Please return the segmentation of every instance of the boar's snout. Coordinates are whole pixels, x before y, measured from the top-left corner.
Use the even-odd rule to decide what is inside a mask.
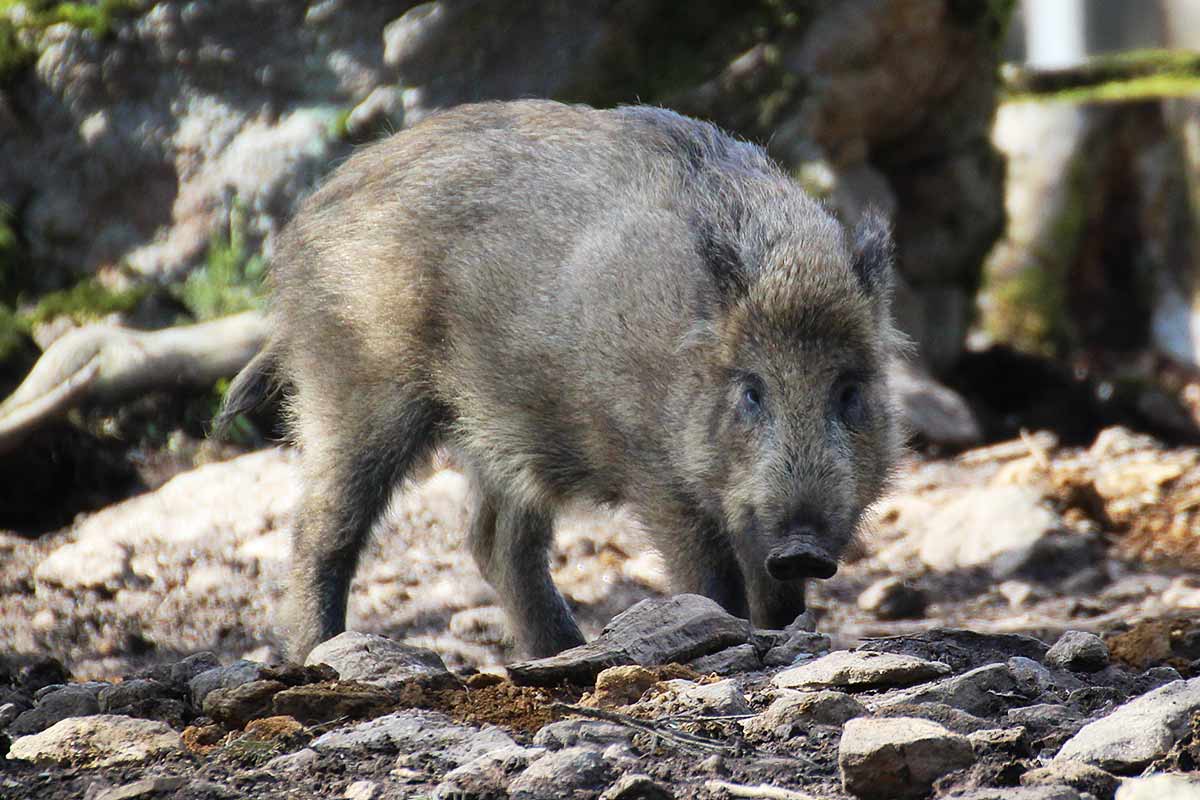
[[[837,562],[819,543],[818,532],[809,526],[789,531],[786,539],[770,551],[766,558],[765,565],[768,574],[773,578],[780,581],[788,581],[804,578],[813,578],[824,579],[832,577],[837,572]]]

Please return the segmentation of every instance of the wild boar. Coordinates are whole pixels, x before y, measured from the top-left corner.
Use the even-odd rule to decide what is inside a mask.
[[[899,438],[884,368],[900,341],[891,323],[892,245],[886,223],[869,214],[852,234],[775,165],[761,149],[699,121],[651,106],[597,110],[542,101],[484,103],[448,110],[352,155],[304,204],[280,237],[271,270],[273,338],[232,385],[220,422],[254,406],[273,386],[285,386],[292,433],[301,450],[306,493],[295,531],[289,593],[289,647],[295,658],[344,629],[349,588],[361,549],[401,482],[442,447],[469,475],[475,508],[468,537],[474,559],[501,599],[518,645],[531,656],[551,655],[584,640],[547,567],[556,513],[568,500],[629,506],[662,554],[675,590],[704,594],[760,627],[784,627],[805,610],[805,579],[830,577],[893,466]]]

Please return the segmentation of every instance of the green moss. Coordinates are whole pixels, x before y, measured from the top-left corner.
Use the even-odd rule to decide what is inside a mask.
[[[6,17],[0,16],[0,87],[9,84],[36,60],[36,52],[31,48],[23,44],[20,40],[16,26]]]
[[[346,108],[338,111],[329,124],[327,134],[327,138],[333,141],[345,141],[349,139],[348,122],[350,116],[352,112],[352,108]]]
[[[38,301],[32,312],[24,317],[30,325],[36,325],[61,316],[68,316],[77,322],[93,321],[112,313],[132,311],[150,291],[150,287],[143,285],[121,290],[108,289],[94,278],[88,278],[67,289],[47,294]]]
[[[144,13],[148,6],[148,0],[96,0],[92,2],[54,2],[50,0],[0,0],[0,14],[11,23],[12,11],[17,7],[23,7],[22,19],[24,27],[41,30],[53,24],[66,23],[78,28],[90,31],[100,39],[111,35],[116,19]]]
[[[266,264],[261,256],[248,250],[245,238],[245,208],[236,202],[230,212],[227,232],[214,236],[210,244],[205,264],[190,275],[177,292],[178,297],[196,319],[203,320],[261,307],[262,303],[261,286]]]
[[[12,355],[20,350],[30,331],[29,323],[7,306],[0,304],[0,363],[5,362]]]
[[[1164,74],[1102,83],[1090,86],[1075,87],[1044,93],[1022,92],[1009,94],[1005,99],[1009,102],[1070,102],[1074,103],[1125,102],[1172,97],[1183,97],[1200,96],[1200,75],[1180,75]]]

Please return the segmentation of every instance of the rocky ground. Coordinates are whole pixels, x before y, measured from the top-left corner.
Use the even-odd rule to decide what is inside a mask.
[[[561,523],[555,575],[594,642],[569,657],[515,664],[495,597],[461,551],[465,482],[454,469],[442,469],[398,499],[354,586],[350,622],[356,633],[314,653],[310,667],[280,666],[274,628],[297,489],[295,454],[271,448],[198,467],[49,535],[0,537],[0,749],[0,797],[8,798],[513,796],[883,798],[907,796],[1095,798],[1124,797],[1191,797],[1197,787],[1166,789],[1130,777],[1194,771],[1200,754],[1200,629],[1192,621],[1200,602],[1200,449],[1173,447],[1112,427],[1086,448],[1061,447],[1045,432],[947,458],[913,455],[850,564],[814,590],[810,622],[819,633],[754,631],[700,598],[666,600],[658,566],[629,517],[580,510]]]

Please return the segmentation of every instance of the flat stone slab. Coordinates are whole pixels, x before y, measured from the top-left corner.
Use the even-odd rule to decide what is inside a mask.
[[[947,675],[951,670],[947,665],[910,656],[862,651],[838,651],[804,664],[778,673],[772,679],[772,684],[779,688],[812,690],[817,689],[836,689],[861,690],[909,686]]]
[[[1019,634],[995,633],[982,633],[965,629],[935,628],[918,633],[874,639],[862,644],[857,650],[907,655],[948,664],[956,673],[994,663],[1006,661],[1013,657],[1024,657],[1040,662],[1050,647],[1037,638]]]
[[[456,723],[445,715],[435,712],[406,710],[326,733],[310,743],[309,747],[320,754],[339,752],[351,754],[358,752],[436,753],[439,761],[452,768],[464,764],[502,747],[513,747],[517,743],[500,729],[490,726],[480,729]]]
[[[894,800],[901,798],[926,796],[935,780],[945,774],[971,765],[975,760],[972,746],[965,736],[953,733],[937,723],[917,718],[898,717],[881,719],[859,718],[850,719],[845,725],[839,746],[838,763],[844,790],[864,800]]]
[[[1054,760],[1078,760],[1114,772],[1126,774],[1140,770],[1149,763],[1163,757],[1188,730],[1192,716],[1200,710],[1200,678],[1171,682],[1132,700],[1116,709],[1106,716],[1083,727],[1065,743]]]
[[[652,598],[641,601],[612,619],[595,640],[547,658],[510,664],[507,669],[512,681],[525,685],[552,685],[564,682],[589,685],[601,671],[612,666],[682,663],[748,642],[752,634],[749,621],[732,616],[711,599],[698,595],[684,594],[668,598]]]
[[[139,761],[183,750],[180,734],[163,722],[113,715],[93,715],[65,719],[37,734],[16,739],[10,748],[8,758],[40,763],[49,762],[94,768]]]
[[[362,682],[390,689],[396,688],[414,678],[432,679],[436,682],[454,682],[440,656],[431,650],[397,641],[378,635],[346,631],[320,644],[311,651],[305,661],[306,665],[326,664],[335,670],[341,680]]]

